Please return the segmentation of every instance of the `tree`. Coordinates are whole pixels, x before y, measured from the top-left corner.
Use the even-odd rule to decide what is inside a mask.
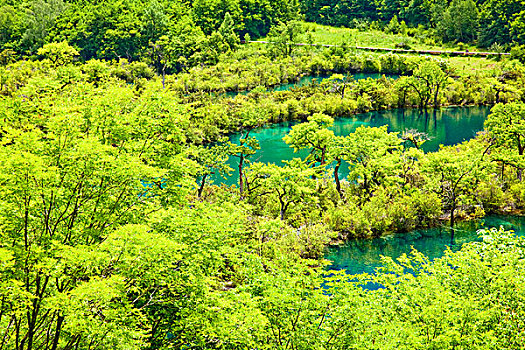
[[[304,28],[301,22],[296,20],[293,20],[286,23],[281,23],[277,26],[273,27],[268,36],[269,40],[272,45],[272,52],[274,56],[291,56],[294,50],[296,45],[299,41],[299,36],[304,33]]]
[[[26,14],[24,22],[25,26],[26,26],[21,38],[23,47],[30,53],[35,53],[37,49],[43,45],[47,36],[54,25],[56,19],[67,9],[67,4],[60,0],[33,0]]]
[[[221,176],[229,175],[232,170],[227,163],[228,157],[228,152],[231,152],[231,145],[219,144],[208,148],[206,147],[202,147],[190,148],[187,152],[188,158],[194,160],[198,165],[196,175],[200,180],[200,184],[198,187],[197,194],[198,198],[201,198],[207,180],[209,176],[217,173]]]
[[[2,49],[6,44],[11,42],[15,37],[18,33],[18,27],[20,24],[20,14],[13,6],[7,5],[0,6],[0,51],[4,51]]]
[[[104,258],[91,251],[111,233],[126,223],[133,223],[135,210],[141,206],[145,189],[140,181],[152,177],[152,169],[144,165],[133,155],[119,154],[117,147],[103,145],[92,137],[81,137],[73,116],[67,124],[61,115],[55,117],[55,123],[49,123],[45,134],[39,129],[9,134],[18,142],[1,147],[1,167],[6,171],[2,176],[0,215],[4,224],[1,236],[1,281],[11,281],[6,289],[1,289],[0,322],[3,326],[2,346],[26,350],[39,348],[53,350],[75,347],[84,348],[91,344],[102,348],[137,349],[143,334],[139,319],[132,316],[126,297],[124,280],[111,272],[111,266],[100,263]]]
[[[168,30],[169,22],[169,18],[163,6],[158,1],[154,0],[148,3],[150,4],[144,9],[142,24],[143,41],[144,39],[145,44],[157,42]]]
[[[485,123],[485,127],[494,144],[491,156],[494,160],[501,162],[503,165],[509,165],[515,168],[517,172],[517,177],[521,182],[522,176],[522,171],[525,166],[525,161],[524,157],[525,149],[525,104],[521,103],[514,103],[502,104],[500,103],[493,107]]]
[[[344,199],[344,195],[341,186],[339,171],[343,161],[349,154],[351,146],[351,136],[344,137],[340,136],[337,136],[333,138],[329,147],[329,158],[335,160],[336,164],[333,173],[337,191],[341,199]]]
[[[354,80],[352,76],[346,76],[342,74],[332,74],[329,78],[325,79],[321,82],[321,86],[328,88],[330,93],[340,93],[342,99],[344,98],[346,89],[348,84],[351,84]]]
[[[239,0],[197,0],[192,3],[194,17],[197,25],[202,29],[205,34],[210,35],[215,31],[218,30],[225,18],[227,13],[228,13],[234,24],[237,31],[244,30],[243,15]]]
[[[191,16],[184,16],[173,26],[168,35],[169,41],[162,39],[161,49],[163,59],[170,66],[177,71],[186,71],[193,66],[199,63],[203,60],[202,53],[203,47],[206,43],[206,36],[202,30],[195,22]]]
[[[489,0],[482,3],[481,8],[479,26],[479,40],[481,45],[485,47],[490,47],[493,43],[507,44],[514,41],[521,44],[525,44],[522,38],[518,40],[519,28],[522,21],[517,20],[524,9],[521,1],[517,0],[502,1],[496,0]],[[513,28],[518,29],[514,32]]]
[[[281,220],[285,220],[286,214],[291,205],[307,201],[315,192],[315,181],[311,177],[316,173],[316,169],[310,168],[303,160],[296,158],[293,160],[285,163],[284,167],[280,167],[274,164],[269,164],[255,163],[251,165],[249,170],[250,184],[253,190],[257,188],[256,195],[260,196],[272,194],[276,197],[279,203],[279,216]]]
[[[336,155],[349,164],[350,172],[348,176],[349,180],[354,183],[365,192],[365,196],[361,197],[365,200],[371,196],[374,188],[383,184],[386,179],[394,174],[399,166],[399,153],[402,147],[401,144],[402,140],[398,137],[397,133],[388,133],[387,126],[379,127],[364,127],[362,126],[357,128],[355,132],[347,136],[337,151]]]
[[[437,29],[438,31],[445,41],[455,41],[470,42],[476,39],[478,32],[478,10],[474,0],[453,0],[448,8],[444,13],[440,21],[437,25]]]
[[[429,135],[427,133],[419,131],[415,129],[406,129],[403,133],[401,137],[404,141],[409,141],[413,144],[416,149],[420,149],[423,144],[431,139]]]
[[[204,54],[208,62],[213,64],[217,63],[220,55],[229,52],[235,51],[240,43],[240,40],[238,36],[234,31],[234,23],[228,11],[223,21],[218,30],[213,32],[208,39],[203,47],[205,52]]]
[[[364,327],[373,327],[364,332],[364,337],[360,339],[360,347],[368,349],[376,348],[387,349],[399,349],[400,339],[406,348],[453,348],[462,349],[477,348],[481,349],[495,346],[499,348],[519,348],[523,346],[519,322],[525,312],[522,303],[525,295],[520,275],[523,265],[517,261],[523,258],[523,254],[516,252],[524,243],[522,238],[518,238],[508,232],[495,229],[480,231],[481,242],[468,243],[458,252],[447,251],[442,258],[433,260],[414,250],[408,255],[403,255],[396,260],[389,258],[383,259],[383,267],[362,281],[376,283],[380,288],[369,293],[370,297],[361,302],[373,312],[368,315]],[[495,332],[494,329],[506,329],[506,332]],[[494,314],[507,316],[493,318]],[[384,326],[386,319],[390,327]],[[377,337],[377,332],[381,332],[381,336]]]
[[[449,224],[452,230],[455,223],[455,214],[460,202],[467,202],[472,199],[477,183],[483,179],[484,171],[487,166],[486,156],[490,146],[483,142],[475,140],[455,146],[442,146],[438,152],[429,153],[421,160],[422,170],[427,176],[427,184],[437,193],[441,196],[443,204],[449,209],[450,215]]]
[[[235,24],[229,12],[228,11],[225,15],[224,19],[219,28],[217,32],[220,36],[222,40],[227,46],[229,51],[233,51],[237,48],[240,43],[239,36],[235,33],[234,28],[235,28]]]
[[[329,116],[319,113],[313,115],[308,117],[308,121],[293,126],[289,134],[282,139],[288,144],[294,148],[294,153],[302,149],[310,149],[310,153],[305,161],[311,163],[319,162],[321,165],[325,165],[327,161],[327,157],[328,147],[334,135],[333,131],[328,129],[329,127],[333,125],[333,118]]]
[[[54,67],[61,66],[71,63],[75,57],[79,55],[78,51],[74,48],[64,41],[60,43],[52,43],[46,44],[42,47],[38,49],[37,54],[47,59],[49,59]]]
[[[415,71],[412,77],[408,80],[408,84],[415,90],[419,97],[419,108],[428,108],[431,98],[433,98],[433,104],[435,107],[439,106],[439,95],[440,91],[448,82],[448,74],[440,67],[438,63],[432,60],[422,62]]]
[[[154,43],[150,43],[153,63],[156,68],[157,72],[161,73],[162,81],[162,85],[165,89],[165,82],[166,72],[168,68],[172,68],[177,63],[173,61],[174,52],[174,48],[170,45],[172,45],[167,35],[163,35]]]
[[[239,186],[240,198],[244,199],[245,181],[244,166],[250,156],[254,155],[258,149],[260,149],[259,143],[256,138],[250,135],[251,131],[257,127],[260,127],[265,119],[264,114],[259,109],[250,109],[241,116],[241,121],[240,130],[241,136],[239,140],[239,145],[235,144],[230,141],[226,144],[229,146],[228,154],[239,159],[238,167],[239,173]]]

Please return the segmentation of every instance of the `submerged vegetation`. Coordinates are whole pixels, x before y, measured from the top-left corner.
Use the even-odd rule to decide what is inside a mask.
[[[416,251],[395,261],[385,257],[384,266],[371,275],[348,276],[344,272],[327,271],[323,255],[326,245],[350,238],[365,238],[439,225],[454,227],[455,222],[495,213],[520,213],[525,207],[524,163],[525,141],[525,68],[514,56],[497,59],[435,57],[358,52],[349,45],[329,48],[289,45],[309,35],[297,17],[299,6],[295,1],[93,2],[38,1],[28,3],[0,2],[0,192],[0,349],[34,350],[109,349],[518,349],[523,347],[523,240],[497,229],[482,232],[483,240],[431,261]],[[462,143],[426,153],[421,149],[430,136],[416,129],[390,133],[387,127],[360,127],[348,135],[336,136],[331,128],[335,118],[391,108],[420,108],[493,104],[483,131]],[[296,121],[283,141],[299,153],[295,159],[278,164],[259,163],[255,155],[260,146],[253,130],[281,121]],[[310,83],[280,92],[272,88],[311,76],[319,77]],[[267,35],[271,43],[240,45],[240,40]],[[233,173],[229,159],[235,160],[236,184],[229,186],[218,180]],[[381,78],[353,79],[358,72],[382,73]],[[227,137],[233,133],[241,134],[239,143]],[[341,167],[350,169],[343,177]]]

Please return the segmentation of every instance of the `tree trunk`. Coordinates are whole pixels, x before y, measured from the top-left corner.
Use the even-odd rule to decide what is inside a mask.
[[[60,314],[57,319],[57,323],[54,336],[52,345],[51,350],[57,350],[57,348],[59,340],[62,324],[64,320],[64,316],[60,316]]]
[[[284,201],[283,201],[281,196],[279,197],[280,205],[280,217],[281,221],[284,221],[285,214],[286,208]]]
[[[204,174],[202,179],[201,182],[200,186],[198,190],[198,198],[200,198],[202,197],[202,193],[205,186],[207,175],[208,177],[208,174]]]
[[[343,195],[342,193],[340,181],[339,176],[339,169],[341,165],[341,160],[339,159],[338,158],[337,163],[334,169],[334,175],[336,186],[337,192],[338,192],[341,199],[343,199]]]
[[[519,134],[517,137],[518,145],[518,152],[520,156],[521,157],[522,157],[524,153],[525,147],[521,142],[521,138]],[[517,178],[521,183],[522,179],[522,168],[518,167],[517,168]]]
[[[455,229],[454,231],[455,218],[456,202],[455,195],[452,202],[452,204],[450,216],[450,220],[451,236],[451,245],[454,245],[454,241]]]
[[[434,107],[438,107],[438,97],[440,88],[439,84],[436,88],[434,95]]]
[[[242,201],[243,197],[244,184],[243,179],[243,171],[244,155],[241,154],[238,169],[239,167],[239,186],[240,198]]]
[[[425,109],[428,108],[429,102],[431,95],[431,94],[427,92],[427,93],[425,97],[424,106]]]

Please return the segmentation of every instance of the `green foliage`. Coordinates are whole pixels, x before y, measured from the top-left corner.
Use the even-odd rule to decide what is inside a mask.
[[[372,26],[383,27],[387,33],[401,33],[419,37],[421,42],[426,42],[422,35],[447,42],[477,42],[484,47],[490,47],[494,42],[510,46],[514,42],[523,44],[524,15],[523,7],[519,0],[505,1],[498,0],[478,1],[471,0],[437,1],[411,1],[385,0],[368,2],[333,0],[329,1],[308,0],[301,2],[302,10],[308,21],[338,27],[342,26],[362,30],[369,30]],[[376,20],[382,20],[378,26]]]
[[[293,126],[291,132],[282,139],[294,148],[294,153],[302,149],[310,149],[310,153],[306,160],[312,163],[318,162],[322,165],[326,164],[327,156],[328,146],[334,136],[334,132],[326,128],[333,125],[333,118],[319,113],[308,117],[308,122]]]
[[[517,46],[514,46],[511,50],[511,58],[520,61],[521,63],[525,63],[525,45],[521,45]]]
[[[525,105],[522,103],[511,103],[507,104],[498,104],[492,108],[491,113],[484,124],[486,128],[493,144],[494,152],[490,155],[496,162],[500,162],[502,166],[508,165],[516,169],[517,173],[517,177],[521,180],[522,174],[522,170],[525,166],[522,159],[525,151]]]
[[[444,41],[453,41],[470,42],[476,39],[478,23],[478,10],[474,0],[454,0],[443,14],[439,23],[437,23],[437,29]]]
[[[440,152],[427,155],[422,161],[422,171],[428,175],[428,186],[434,191],[439,194],[443,202],[450,210],[450,227],[453,227],[455,222],[455,212],[459,204],[471,204],[471,202],[476,200],[474,190],[479,182],[487,175],[485,171],[489,164],[485,157],[485,155],[488,150],[489,146],[481,142],[472,141],[458,146],[441,147]]]
[[[56,19],[67,9],[67,4],[61,0],[51,0],[47,1],[43,0],[34,0],[29,3],[29,7],[25,11],[22,24],[23,28],[19,39],[22,48],[26,50],[31,54],[35,53],[37,49],[45,43],[46,38],[54,27]]]
[[[426,58],[376,54],[360,55],[349,49],[326,51],[299,49],[277,60],[267,51],[249,45],[236,50],[240,25],[257,27],[257,17],[238,22],[248,9],[257,10],[257,2],[202,2],[242,9],[209,21],[209,36],[194,23],[199,22],[183,3],[129,2],[86,4],[81,13],[73,2],[53,22],[67,41],[44,40],[36,50],[43,60],[10,62],[17,54],[6,50],[0,70],[0,221],[0,346],[9,349],[276,349],[481,348],[489,343],[498,348],[519,348],[521,339],[522,242],[499,232],[490,232],[484,243],[474,243],[433,263],[417,253],[396,263],[385,259],[385,267],[372,276],[350,276],[325,271],[324,248],[336,239],[377,236],[438,224],[442,219],[524,207],[525,189],[505,161],[513,160],[521,169],[520,103],[496,105],[486,124],[487,133],[470,142],[426,154],[385,128],[361,128],[337,138],[331,129],[334,118],[364,111],[420,105],[420,94],[408,83],[416,80],[422,96],[438,96],[439,104],[519,101],[523,95],[523,72],[519,63],[500,62],[483,75],[469,74],[452,81],[447,66]],[[256,162],[259,143],[251,131],[268,123],[286,120],[305,121],[294,125],[284,140],[296,150],[308,150],[310,155],[278,165]],[[309,75],[330,73],[325,83],[312,83],[285,91],[270,91],[271,87]],[[410,74],[414,77],[353,80],[348,73],[366,70]],[[219,177],[230,173],[232,163],[239,169],[239,186],[217,185]],[[272,19],[289,16],[296,5],[283,2],[259,3],[284,9]],[[134,49],[113,62],[96,59],[75,61],[74,56],[114,58],[134,44]],[[425,136],[408,130],[403,137],[420,146]],[[364,291],[359,284],[371,281],[385,287],[375,291]],[[225,141],[231,132],[242,132],[239,143]],[[349,166],[349,178],[339,178],[338,168]],[[225,95],[254,88],[245,94]],[[92,38],[103,38],[98,48]]]
[[[521,44],[525,43],[520,35],[520,29],[523,23],[522,10],[523,12],[522,4],[517,0],[505,1],[490,0],[483,3],[480,15],[480,29],[479,38],[480,44],[487,47],[496,42],[508,44],[515,41]]]
[[[370,302],[379,301],[374,307],[382,310],[371,317],[378,320],[377,327],[381,327],[386,319],[392,325],[379,339],[371,338],[370,342],[379,340],[381,348],[389,349],[404,346],[411,348],[418,346],[433,348],[455,347],[464,349],[473,348],[489,348],[493,346],[505,348],[519,348],[523,344],[516,331],[522,311],[521,305],[522,295],[520,277],[518,271],[522,270],[520,248],[524,240],[516,238],[501,230],[482,231],[484,243],[475,243],[467,245],[463,250],[457,253],[448,252],[442,259],[432,262],[420,253],[413,251],[410,256],[402,256],[396,261],[384,259],[385,266],[368,280],[385,287],[370,294]],[[370,348],[365,341],[361,342],[363,348]],[[375,329],[371,329],[369,335],[373,337]]]
[[[441,90],[448,82],[448,72],[442,70],[438,62],[432,61],[428,61],[422,63],[414,72],[413,76],[407,83],[417,92],[419,99],[419,105],[421,108],[425,108],[429,106],[431,99],[433,99],[433,104],[435,107],[439,106],[439,94]]]
[[[90,1],[80,2],[56,0],[35,0],[29,3],[11,4],[2,4],[0,22],[0,51],[9,48],[20,54],[32,55],[46,43],[56,43],[65,41],[76,48],[84,60],[95,59],[103,59],[110,60],[124,58],[129,60],[148,59],[151,44],[157,43],[162,36],[167,36],[176,45],[177,41],[194,42],[197,46],[183,45],[185,49],[200,52],[202,57],[194,57],[198,63],[216,61],[218,55],[227,51],[223,45],[227,45],[228,49],[235,50],[241,36],[248,34],[259,37],[267,34],[273,25],[290,20],[297,14],[298,5],[294,2],[276,1],[261,2],[232,0],[228,1],[204,0],[195,2],[154,0],[150,1],[126,0],[113,2],[109,1]],[[188,63],[175,60],[170,68]],[[193,53],[181,55],[189,61]],[[184,23],[191,23],[191,28],[184,29]],[[195,41],[194,34],[200,36],[199,40]]]
[[[79,55],[78,51],[69,45],[65,42],[60,43],[52,43],[44,45],[42,48],[38,49],[37,53],[38,55],[50,60],[53,66],[59,66],[71,63],[74,58]]]
[[[302,23],[296,20],[294,20],[287,23],[281,23],[277,26],[273,27],[271,31],[268,36],[268,39],[272,45],[272,52],[273,56],[277,57],[282,56],[290,56],[293,52],[295,48],[295,44],[299,42],[299,36],[305,31]]]

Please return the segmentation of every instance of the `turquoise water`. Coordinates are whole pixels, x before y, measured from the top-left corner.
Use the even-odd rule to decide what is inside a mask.
[[[454,237],[451,236],[451,230],[443,227],[416,231],[369,240],[357,240],[349,241],[341,246],[330,248],[325,257],[333,263],[328,269],[345,270],[350,274],[371,273],[381,264],[380,255],[396,258],[405,253],[409,253],[412,247],[432,258],[441,257],[446,248],[459,249],[461,245],[478,239],[477,229],[484,227],[498,227],[502,225],[507,229],[512,229],[521,234],[525,234],[525,218],[515,216],[489,216],[480,221],[458,224],[454,231]],[[425,111],[414,109],[402,109],[367,113],[350,117],[337,119],[332,127],[336,135],[348,135],[361,125],[374,127],[387,125],[390,132],[400,132],[406,129],[416,129],[427,133],[433,138],[422,146],[425,151],[436,151],[440,144],[447,145],[457,144],[474,137],[478,131],[483,130],[483,124],[490,111],[490,107],[452,107]],[[294,123],[282,123],[255,130],[250,134],[258,139],[261,149],[250,160],[280,164],[282,160],[289,160],[295,157],[303,157],[307,155],[306,151],[296,153],[281,140],[291,129]],[[224,183],[233,184],[237,181],[238,173],[236,172]],[[240,134],[230,136],[232,142],[239,142]],[[237,169],[236,159],[230,159],[232,169]],[[342,175],[346,175],[347,169],[341,168]]]
[[[347,135],[360,126],[367,126],[374,127],[388,125],[388,130],[392,132],[401,132],[407,129],[416,129],[427,133],[433,138],[421,147],[426,151],[434,151],[438,149],[440,144],[449,145],[457,144],[474,137],[478,131],[482,130],[484,121],[489,113],[490,107],[476,107],[454,107],[423,111],[416,109],[399,109],[366,113],[344,118],[336,118],[333,129],[336,135]],[[307,151],[295,153],[282,139],[295,123],[288,122],[286,123],[275,124],[255,130],[249,135],[256,137],[260,144],[261,149],[249,160],[270,163],[281,164],[281,160],[290,160],[296,157],[303,157],[307,156]],[[236,171],[227,180],[215,178],[215,182],[223,182],[228,185],[235,184],[238,178],[237,165],[237,159],[232,157],[229,162],[231,167]],[[230,137],[232,142],[239,143],[240,134],[235,134]],[[341,167],[341,175],[346,176],[349,168]]]
[[[460,223],[455,228],[453,242],[450,228],[436,228],[419,230],[368,240],[351,240],[340,246],[330,248],[324,257],[332,262],[327,270],[344,270],[349,274],[373,273],[375,268],[381,266],[381,256],[387,256],[395,259],[405,253],[410,253],[412,247],[423,253],[430,258],[434,259],[442,256],[447,247],[456,250],[460,249],[462,244],[478,240],[477,230],[481,228],[498,227],[502,226],[507,230],[514,230],[517,235],[525,237],[525,216],[497,216],[493,215],[474,222]]]
[[[415,231],[368,240],[351,240],[340,246],[330,248],[324,257],[333,263],[326,269],[343,270],[350,274],[371,273],[381,265],[381,256],[396,258],[411,251],[412,247],[423,253],[432,259],[442,256],[446,248],[457,250],[465,243],[478,240],[477,229],[503,226],[507,229],[511,229],[520,235],[525,235],[525,217],[513,216],[490,216],[478,221],[458,224],[453,235],[450,229],[442,227]],[[426,151],[437,151],[440,145],[450,145],[457,144],[475,137],[477,132],[482,130],[484,122],[490,111],[490,107],[470,106],[472,107],[453,107],[422,111],[417,109],[399,109],[366,113],[344,118],[337,118],[332,128],[335,134],[345,136],[353,132],[360,126],[376,127],[387,125],[390,132],[401,132],[407,129],[415,129],[426,133],[432,138],[421,147]],[[290,160],[295,157],[306,157],[307,151],[295,153],[282,139],[291,129],[295,123],[289,122],[272,125],[252,131],[251,135],[258,139],[261,149],[249,160],[279,164],[284,160]],[[272,89],[275,91],[288,90],[294,87],[309,84],[315,79],[319,82],[327,77],[305,77],[293,84],[285,84]],[[238,176],[236,159],[232,157],[229,164],[236,171],[227,179],[214,179],[230,185],[237,182]],[[356,74],[353,79],[380,78],[381,74]],[[240,134],[235,134],[230,137],[231,142],[239,143]],[[347,174],[348,169],[343,167],[340,170],[343,177]]]
[[[409,254],[412,247],[423,253],[432,259],[442,256],[447,246],[456,251],[464,243],[478,240],[477,229],[485,227],[498,227],[502,225],[507,229],[513,229],[519,234],[525,234],[525,218],[516,216],[488,216],[482,220],[458,224],[452,237],[450,229],[442,227],[415,231],[369,240],[351,240],[340,246],[330,248],[325,257],[333,263],[327,269],[344,270],[349,274],[372,273],[381,263],[381,255],[396,258],[404,253]],[[387,125],[390,132],[401,132],[407,129],[415,129],[426,133],[432,138],[421,147],[426,151],[437,151],[440,145],[450,145],[457,144],[475,137],[477,132],[482,130],[484,122],[490,111],[490,107],[469,106],[471,107],[453,107],[422,111],[418,109],[399,109],[366,113],[344,118],[337,118],[332,128],[335,134],[345,136],[353,132],[360,126],[376,127]],[[279,164],[284,160],[290,160],[295,157],[306,157],[307,151],[295,153],[282,139],[291,129],[295,123],[288,122],[272,125],[252,131],[250,135],[256,137],[260,144],[261,149],[249,160],[256,161]],[[232,157],[229,164],[235,172],[227,179],[214,179],[230,185],[236,183],[238,178],[237,160]],[[308,84],[314,79],[324,79],[320,77],[305,77],[296,83],[278,86],[275,90],[287,90],[293,87]],[[380,78],[379,73],[374,76],[367,74],[362,76],[354,76],[354,79],[371,78]],[[239,143],[240,134],[235,134],[230,137],[231,142]],[[341,167],[340,171],[342,176],[346,176],[348,168]]]
[[[301,78],[296,82],[287,84],[283,84],[273,88],[272,91],[284,91],[292,89],[290,88],[298,87],[310,84],[314,79],[317,83],[321,83],[321,82],[326,79],[330,76],[306,76]],[[384,74],[378,73],[356,73],[351,75],[350,75],[354,80],[358,80],[370,78],[377,79],[381,78]],[[399,78],[399,75],[385,75],[388,78],[396,79]]]
[[[269,89],[269,91],[287,91],[293,88],[304,86],[310,84],[314,81],[317,83],[320,83],[331,76],[305,76],[300,78],[297,81],[279,85]],[[354,80],[358,80],[370,78],[375,79],[381,78],[385,74],[377,73],[356,73],[351,75],[350,75]],[[239,94],[244,95],[249,93],[251,91],[242,91],[238,92],[234,91],[225,93],[228,96],[234,97]],[[399,78],[399,75],[393,75],[389,74],[385,77],[395,79]]]

